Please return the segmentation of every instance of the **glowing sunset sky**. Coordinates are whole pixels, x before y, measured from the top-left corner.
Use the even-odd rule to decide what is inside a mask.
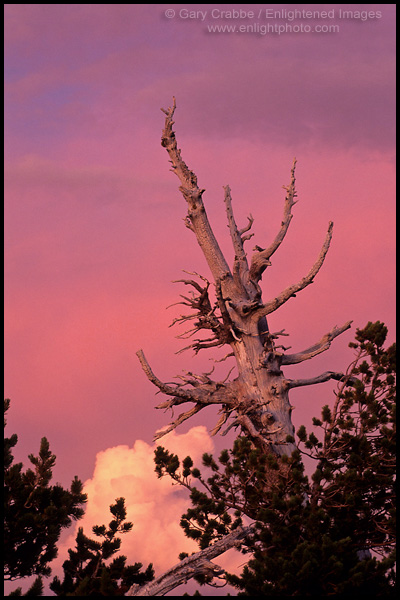
[[[177,306],[167,309],[184,291],[171,281],[182,278],[182,269],[209,274],[195,237],[182,223],[187,210],[160,139],[164,118],[159,108],[171,105],[173,94],[177,99],[175,128],[184,159],[198,177],[210,221],[229,262],[233,259],[224,210],[222,185],[230,184],[238,225],[243,228],[250,212],[255,218],[252,243],[266,247],[278,232],[293,156],[297,156],[298,201],[286,240],[273,258],[263,283],[265,301],[305,275],[317,258],[330,219],[335,223],[331,248],[316,281],[269,318],[272,332],[284,328],[291,336],[285,340],[294,353],[311,345],[335,326],[353,319],[353,327],[333,342],[331,350],[301,365],[286,368],[290,377],[310,377],[326,370],[344,370],[353,356],[347,344],[368,320],[386,322],[393,342],[395,301],[394,100],[394,4],[301,5],[303,9],[335,11],[335,19],[267,20],[278,24],[339,25],[339,31],[328,33],[210,33],[207,25],[268,23],[258,5],[232,5],[256,12],[256,17],[235,21],[212,17],[210,10],[228,5],[190,5],[190,10],[207,11],[206,18],[185,19],[178,12],[186,5],[78,4],[7,4],[5,10],[5,178],[5,396],[11,398],[8,432],[20,435],[15,457],[27,464],[26,454],[38,451],[41,436],[47,436],[58,459],[53,478],[68,486],[74,475],[93,482],[95,464],[103,454],[122,460],[117,447],[149,451],[155,430],[170,422],[171,415],[153,409],[162,399],[143,374],[135,354],[142,347],[156,375],[168,382],[183,370],[210,371],[210,357],[223,356],[227,350],[193,358],[192,353],[174,354],[186,343],[174,338],[180,330],[167,327],[183,311]],[[332,397],[333,383],[292,391],[295,426],[309,422]],[[202,427],[212,428],[218,416],[210,408],[180,428],[175,439],[185,434],[189,453],[196,431],[218,449],[231,444],[233,436],[210,441]],[[370,12],[366,20],[337,17],[340,8]],[[300,5],[267,5],[273,10],[294,9]],[[130,492],[112,486],[112,499]],[[231,365],[222,362],[217,371],[224,375]],[[110,463],[101,476],[111,481]],[[176,505],[177,521],[186,504]],[[167,9],[175,9],[174,18],[164,16]]]

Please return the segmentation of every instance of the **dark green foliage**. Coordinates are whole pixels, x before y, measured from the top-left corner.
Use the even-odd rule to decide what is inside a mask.
[[[87,497],[82,492],[82,482],[75,477],[68,491],[59,485],[50,485],[55,458],[51,452],[46,438],[42,438],[38,456],[28,455],[33,467],[24,471],[22,463],[13,464],[14,460],[12,450],[18,440],[17,435],[14,434],[4,440],[4,495],[5,517],[4,533],[5,579],[11,580],[33,575],[48,575],[52,572],[49,564],[57,555],[56,545],[62,530],[70,525],[72,521],[81,518],[84,513],[83,507]],[[39,576],[26,595],[38,595],[43,583]],[[11,401],[4,400],[4,412],[8,410]],[[16,590],[15,595],[21,595],[21,590]]]
[[[22,595],[22,588],[20,587],[8,594],[10,596],[41,596],[43,593],[43,580],[41,576],[38,576],[28,590]]]
[[[384,598],[394,596],[395,487],[395,345],[383,349],[387,331],[383,323],[368,323],[365,328],[356,332],[356,341],[350,345],[357,353],[347,372],[347,380],[339,385],[333,407],[323,406],[321,418],[313,420],[314,432],[301,425],[298,432],[298,450],[289,458],[265,454],[244,437],[237,438],[232,450],[222,452],[218,463],[210,454],[203,455],[203,466],[210,474],[206,478],[186,458],[181,472],[179,458],[158,447],[155,460],[159,476],[166,474],[189,489],[192,505],[182,517],[181,524],[187,536],[197,540],[200,548],[204,548],[242,523],[254,522],[254,533],[241,548],[244,553],[250,553],[251,557],[240,576],[227,574],[225,579],[239,590],[238,595],[253,596],[346,596],[354,593]],[[305,473],[302,454],[315,459],[315,470],[309,478]]]
[[[317,476],[314,480],[311,501],[319,505],[340,524],[341,531],[350,537],[364,540],[362,547],[371,549],[385,557],[394,545],[395,525],[394,502],[396,432],[395,409],[395,343],[386,350],[382,348],[388,330],[382,323],[370,323],[362,330],[356,331],[356,343],[350,343],[356,351],[356,357],[351,366],[349,376],[357,378],[352,387],[340,386],[332,412],[323,407],[323,423],[320,427],[322,443],[318,448],[314,445],[311,454],[317,461]],[[311,434],[305,444],[312,443]]]
[[[92,540],[83,533],[83,529],[79,528],[76,540],[76,549],[68,551],[70,558],[63,563],[64,577],[63,583],[56,576],[50,585],[50,589],[58,596],[86,596],[91,595],[114,596],[124,596],[128,589],[134,584],[142,585],[155,577],[151,563],[145,571],[141,573],[142,563],[136,563],[130,566],[125,565],[127,558],[123,555],[115,557],[111,562],[105,562],[119,551],[121,543],[121,539],[115,535],[129,532],[134,525],[130,522],[125,522],[126,516],[125,502],[124,498],[119,498],[110,508],[113,518],[107,528],[105,525],[92,527],[92,532],[103,541]]]
[[[13,464],[12,449],[19,440],[14,433],[10,438],[5,438],[4,446],[5,482],[5,578],[10,580],[34,575],[39,575],[24,595],[19,587],[9,595],[14,596],[39,596],[43,594],[43,580],[41,575],[48,576],[52,573],[48,563],[57,556],[57,543],[62,529],[83,516],[87,495],[82,493],[82,483],[75,477],[69,491],[58,485],[49,486],[56,458],[51,452],[46,438],[42,438],[38,456],[28,455],[34,469],[22,470],[22,463]],[[113,518],[107,526],[93,526],[93,532],[102,541],[92,540],[84,535],[80,527],[76,539],[76,550],[69,550],[69,560],[64,562],[64,582],[55,577],[49,587],[56,595],[71,596],[102,595],[107,596],[122,596],[134,584],[142,585],[154,578],[152,564],[143,573],[140,562],[127,567],[125,556],[118,556],[109,561],[120,549],[121,541],[117,534],[129,532],[133,525],[126,520],[125,498],[119,498],[110,508]],[[9,407],[10,401],[5,399],[4,406],[5,414]]]

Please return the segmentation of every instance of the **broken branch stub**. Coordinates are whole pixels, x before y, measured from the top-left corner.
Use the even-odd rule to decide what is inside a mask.
[[[271,258],[283,242],[293,217],[292,209],[296,202],[295,175],[296,159],[292,163],[290,183],[286,189],[281,224],[273,241],[265,248],[256,245],[249,260],[243,244],[254,234],[248,234],[253,224],[253,217],[249,216],[247,225],[240,229],[235,220],[230,186],[224,186],[224,199],[229,231],[235,255],[231,269],[211,229],[203,201],[204,190],[198,186],[197,176],[185,163],[178,148],[173,126],[176,103],[174,98],[173,107],[162,109],[165,114],[165,123],[162,135],[162,145],[168,152],[173,171],[179,179],[181,192],[187,204],[186,226],[193,232],[206,260],[214,280],[215,301],[210,298],[210,283],[205,277],[190,273],[194,278],[179,280],[191,289],[191,295],[182,296],[183,303],[191,312],[175,319],[173,323],[184,323],[190,319],[192,327],[181,336],[185,339],[206,330],[207,337],[193,339],[188,347],[195,351],[228,345],[236,363],[238,374],[234,380],[214,381],[200,376],[182,378],[179,384],[165,384],[154,375],[142,351],[137,354],[147,378],[170,399],[157,408],[172,408],[184,403],[193,403],[191,407],[156,434],[157,438],[174,429],[182,422],[209,405],[219,405],[221,416],[212,433],[218,432],[226,422],[227,428],[238,427],[257,445],[279,456],[291,454],[296,447],[292,441],[294,430],[291,420],[291,407],[288,394],[290,388],[318,383],[343,376],[329,371],[309,379],[287,380],[280,367],[310,359],[329,348],[332,340],[352,326],[350,321],[332,329],[316,343],[305,350],[294,354],[284,354],[288,348],[275,343],[284,330],[275,334],[270,333],[266,316],[275,311],[287,301],[313,282],[323,264],[332,239],[333,223],[329,223],[326,237],[315,263],[305,277],[286,288],[274,298],[263,302],[260,282],[265,271],[271,264]]]

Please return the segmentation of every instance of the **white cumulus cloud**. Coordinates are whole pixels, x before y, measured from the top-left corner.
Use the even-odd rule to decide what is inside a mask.
[[[63,562],[67,556],[67,548],[74,548],[77,528],[82,526],[86,535],[93,538],[92,529],[93,525],[108,524],[112,517],[108,507],[119,497],[124,497],[127,510],[127,520],[134,523],[132,531],[122,536],[121,552],[128,557],[128,563],[141,562],[145,567],[152,561],[157,575],[176,563],[180,552],[193,552],[198,550],[197,543],[186,538],[179,524],[180,518],[190,504],[188,492],[177,485],[173,485],[169,476],[159,479],[154,470],[154,451],[157,445],[161,445],[178,455],[181,460],[189,454],[197,465],[201,465],[201,457],[204,452],[213,452],[214,446],[205,426],[192,427],[186,434],[178,434],[174,431],[165,436],[158,444],[150,445],[142,440],[137,440],[132,447],[122,445],[106,449],[97,454],[93,476],[84,483],[84,491],[89,496],[85,514],[59,549],[59,560]]]

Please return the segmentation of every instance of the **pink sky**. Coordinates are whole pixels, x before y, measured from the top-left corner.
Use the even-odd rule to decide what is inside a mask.
[[[209,371],[212,353],[194,358],[190,352],[176,356],[183,343],[174,337],[180,331],[167,328],[181,307],[166,309],[183,291],[171,281],[182,277],[182,269],[209,274],[193,234],[182,223],[187,210],[159,139],[164,122],[160,108],[170,106],[173,94],[177,97],[176,132],[185,161],[197,173],[211,223],[229,262],[232,257],[223,204],[223,185],[230,184],[238,224],[243,226],[250,211],[254,217],[255,243],[266,247],[280,226],[284,195],[281,185],[288,184],[293,156],[298,158],[297,180],[298,198],[291,227],[263,281],[264,301],[304,276],[317,258],[330,219],[335,223],[333,241],[325,263],[315,282],[270,317],[271,330],[287,329],[293,353],[309,346],[335,326],[353,318],[354,327],[335,340],[329,352],[284,372],[290,377],[316,375],[326,370],[344,370],[353,356],[347,344],[368,320],[382,320],[389,328],[389,342],[393,341],[395,321],[394,80],[394,5],[301,5],[301,9],[335,10],[335,20],[304,20],[305,25],[339,24],[339,32],[302,34],[208,33],[207,26],[234,22],[213,18],[209,11],[229,5],[190,5],[191,10],[208,11],[204,21],[179,17],[180,5],[87,5],[8,4],[5,8],[5,181],[5,396],[11,398],[8,433],[19,433],[16,458],[25,462],[28,453],[37,451],[41,436],[47,436],[58,459],[53,478],[67,486],[75,474],[83,480],[92,479],[98,454],[123,445],[132,449],[138,441],[151,447],[154,431],[169,422],[171,416],[153,409],[160,400],[140,369],[135,353],[141,347],[158,377],[168,381],[183,370]],[[295,426],[308,423],[332,397],[332,383],[292,391]],[[184,435],[192,426],[214,426],[216,412],[203,412],[176,432]],[[366,19],[338,19],[339,9],[376,13]],[[232,437],[213,439],[217,450],[231,444]],[[296,5],[267,5],[278,10],[300,8]],[[233,5],[257,12],[261,5]],[[173,19],[164,15],[171,7],[177,12]],[[235,24],[255,24],[256,17]]]

